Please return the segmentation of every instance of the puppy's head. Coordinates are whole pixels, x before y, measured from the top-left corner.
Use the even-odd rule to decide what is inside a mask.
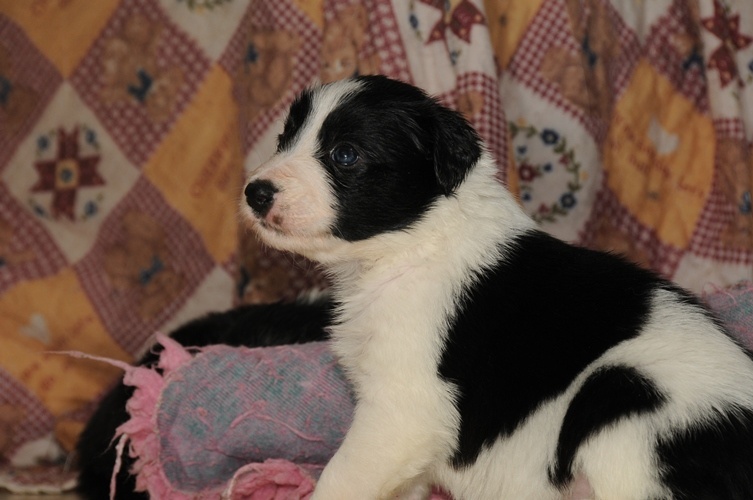
[[[245,190],[242,211],[262,239],[272,246],[310,256],[336,243],[361,241],[387,232],[407,229],[422,217],[438,198],[452,195],[481,155],[480,141],[476,133],[461,115],[444,107],[413,86],[380,76],[368,76],[334,83],[304,91],[292,104],[274,156],[252,172]]]

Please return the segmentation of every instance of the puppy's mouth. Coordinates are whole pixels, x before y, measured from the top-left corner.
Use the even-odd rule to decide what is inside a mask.
[[[296,227],[294,216],[288,217],[281,213],[271,212],[265,215],[256,214],[251,211],[252,230],[268,232],[280,237],[310,237],[315,235],[310,234],[301,227]]]
[[[268,218],[266,217],[260,217],[255,215],[254,218],[257,223],[263,228],[270,231],[274,232],[280,235],[284,235],[287,233],[284,229],[284,224],[283,218],[279,215],[274,215]]]
[[[300,186],[295,183],[281,187],[279,183],[263,179],[250,181],[245,188],[243,202],[245,206],[243,212],[251,230],[256,231],[259,237],[271,246],[285,249],[294,243],[297,248],[317,240],[324,239],[332,235],[330,225],[326,223],[326,213],[318,213],[315,208],[320,205],[316,199],[312,200],[307,192],[308,186]]]

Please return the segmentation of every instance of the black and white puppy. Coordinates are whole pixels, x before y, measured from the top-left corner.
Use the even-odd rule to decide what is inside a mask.
[[[318,500],[423,496],[428,483],[438,483],[458,499],[558,499],[568,495],[574,483],[590,485],[591,495],[598,499],[753,499],[753,359],[692,296],[666,281],[615,256],[568,245],[543,233],[495,179],[496,165],[467,121],[415,87],[379,76],[357,78],[307,90],[292,104],[274,156],[251,173],[242,203],[243,215],[265,243],[318,260],[331,275],[338,308],[331,332],[334,347],[358,396],[354,421],[342,445],[324,471],[313,497]]]

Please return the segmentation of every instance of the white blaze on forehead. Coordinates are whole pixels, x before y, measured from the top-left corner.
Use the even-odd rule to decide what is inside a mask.
[[[310,151],[315,152],[318,147],[317,138],[325,120],[329,115],[344,99],[358,91],[363,86],[362,82],[351,80],[345,80],[332,83],[318,88],[313,91],[312,98],[312,108],[304,123],[298,133],[291,147],[293,149],[303,148]]]

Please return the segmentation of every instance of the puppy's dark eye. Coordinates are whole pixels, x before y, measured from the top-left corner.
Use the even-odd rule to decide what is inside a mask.
[[[348,144],[341,144],[334,148],[331,153],[331,159],[336,163],[342,166],[352,166],[358,161],[359,157],[358,153],[352,145]]]

